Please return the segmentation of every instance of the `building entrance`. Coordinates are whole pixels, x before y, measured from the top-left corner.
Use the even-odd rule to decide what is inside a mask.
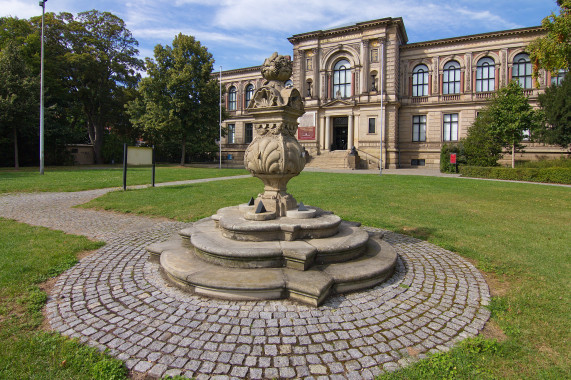
[[[333,136],[331,150],[347,150],[348,132],[348,117],[337,117],[333,119]]]

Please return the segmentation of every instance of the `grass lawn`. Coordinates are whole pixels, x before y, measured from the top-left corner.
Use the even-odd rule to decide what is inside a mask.
[[[45,169],[44,175],[40,175],[38,168],[27,168],[16,171],[14,169],[0,168],[0,193],[13,192],[36,192],[47,191],[51,192],[64,191],[76,191],[123,186],[123,171],[122,167],[115,166],[89,167],[49,167]],[[173,166],[156,166],[155,183],[206,178],[238,175],[249,173],[244,169],[219,169]],[[135,167],[128,168],[127,181],[127,186],[146,184],[151,184],[151,167]]]
[[[127,372],[122,362],[103,354],[92,348],[57,334],[42,331],[43,316],[41,311],[47,299],[46,293],[42,291],[38,285],[72,266],[77,262],[76,255],[81,252],[98,248],[103,245],[78,236],[68,235],[61,232],[31,226],[0,218],[0,230],[2,237],[0,241],[0,340],[0,379],[122,379],[126,377]]]
[[[479,268],[489,274],[494,296],[491,305],[493,321],[504,331],[506,338],[499,342],[488,339],[472,339],[448,353],[437,355],[386,378],[551,378],[556,379],[571,378],[569,337],[571,329],[570,291],[571,235],[571,189],[567,187],[463,179],[410,176],[333,174],[329,173],[303,173],[290,181],[288,189],[299,201],[333,211],[342,218],[415,236],[456,252],[474,261]],[[253,178],[191,185],[110,193],[85,206],[191,221],[211,215],[220,207],[244,203],[264,190],[260,180]]]

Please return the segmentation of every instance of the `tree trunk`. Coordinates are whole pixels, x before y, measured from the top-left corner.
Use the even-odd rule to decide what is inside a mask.
[[[95,163],[99,165],[104,163],[102,152],[104,131],[102,126],[97,125],[93,120],[88,120],[88,132],[89,138],[94,150]]]
[[[181,166],[184,166],[185,162],[186,148],[186,136],[187,135],[183,134],[182,139],[182,145],[181,162]]]
[[[516,146],[515,142],[513,142],[512,147],[512,168],[515,168],[515,152]]]
[[[16,126],[13,127],[14,143],[14,167],[17,171],[19,168],[19,160],[18,141],[18,137],[17,130]]]

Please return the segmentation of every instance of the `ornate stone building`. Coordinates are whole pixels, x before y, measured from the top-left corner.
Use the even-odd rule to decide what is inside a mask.
[[[309,166],[342,167],[348,165],[347,154],[354,146],[364,166],[377,167],[381,156],[384,168],[414,167],[419,166],[438,167],[441,145],[464,138],[478,111],[497,89],[512,79],[519,81],[533,106],[537,106],[537,97],[553,79],[548,73],[541,73],[538,89],[532,79],[530,60],[524,49],[531,41],[544,33],[540,26],[409,44],[402,18],[384,18],[339,28],[295,35],[287,39],[293,44],[293,83],[300,91],[304,99],[306,114],[301,118],[297,138],[309,153],[312,160]],[[245,109],[255,90],[261,86],[262,80],[259,66],[222,72],[222,82],[226,89],[225,105],[231,117],[223,122],[229,133],[223,141],[223,158],[242,159],[245,150],[252,138],[252,117]],[[528,143],[525,154],[518,155],[517,159],[532,159],[563,154],[564,150],[554,147]]]

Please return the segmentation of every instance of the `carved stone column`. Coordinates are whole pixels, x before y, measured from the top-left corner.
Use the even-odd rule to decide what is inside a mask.
[[[354,118],[353,114],[349,114],[348,117],[348,136],[347,149],[350,150],[354,145]]]
[[[325,126],[325,145],[324,149],[329,151],[331,146],[331,118],[330,116],[326,116],[325,119],[326,119]]]

